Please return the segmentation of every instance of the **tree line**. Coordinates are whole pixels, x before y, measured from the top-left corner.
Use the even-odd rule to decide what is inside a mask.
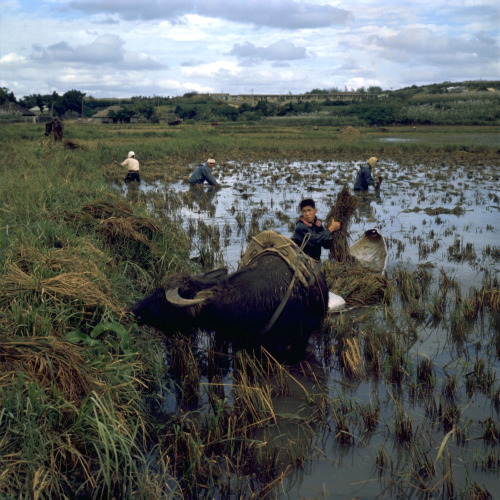
[[[148,122],[168,121],[179,118],[185,121],[235,122],[240,121],[256,121],[267,118],[280,119],[284,118],[321,119],[327,123],[350,123],[354,125],[384,126],[394,124],[496,124],[500,122],[500,81],[473,81],[458,83],[446,82],[424,86],[414,86],[393,91],[374,86],[349,90],[359,93],[376,95],[376,99],[361,102],[336,100],[333,94],[341,91],[335,88],[327,89],[313,89],[305,94],[324,94],[326,98],[320,101],[297,100],[280,103],[261,100],[254,104],[243,102],[237,106],[196,92],[189,92],[180,97],[146,96],[136,96],[124,99],[96,99],[78,90],[70,90],[61,95],[56,92],[44,95],[38,94],[27,95],[17,101],[13,92],[4,87],[0,88],[0,105],[7,101],[17,103],[29,109],[37,106],[41,112],[48,110],[48,114],[66,119],[77,118],[90,118],[100,111],[114,105],[119,105],[121,109],[109,112],[109,118],[116,122],[129,122],[132,117]]]

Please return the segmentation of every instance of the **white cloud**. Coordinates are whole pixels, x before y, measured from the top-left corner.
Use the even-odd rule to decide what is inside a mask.
[[[220,18],[233,22],[263,26],[268,26],[286,29],[316,28],[340,24],[344,24],[352,18],[352,14],[347,10],[329,5],[305,1],[283,0],[257,0],[236,2],[232,0],[159,0],[140,3],[129,0],[115,0],[111,3],[98,0],[76,0],[68,3],[68,7],[87,14],[115,14],[128,21],[169,20],[173,22],[181,22],[184,16],[193,12],[202,16]]]
[[[13,64],[17,64],[25,62],[26,58],[17,54],[13,53],[10,53],[3,56],[0,59],[0,65],[4,65],[4,66]]]
[[[237,56],[239,58],[258,59],[263,60],[280,61],[296,59],[303,59],[307,57],[306,50],[305,48],[296,46],[290,42],[282,39],[266,47],[259,47],[248,41],[241,44],[235,44],[229,54]]]
[[[467,61],[478,57],[491,60],[498,60],[498,49],[494,40],[486,36],[458,37],[443,36],[434,34],[429,28],[409,28],[393,36],[383,37],[376,35],[370,37],[369,41],[383,49],[380,53],[383,57],[403,62],[411,58],[414,64],[416,59],[424,60],[428,64],[440,65],[444,62],[449,64],[455,62],[461,64]]]
[[[52,62],[66,62],[89,64],[93,66],[100,65],[107,65],[113,67],[156,70],[165,69],[165,65],[155,60],[150,56],[146,54],[131,54],[125,50],[125,43],[123,39],[116,35],[101,35],[91,42],[87,44],[78,45],[74,47],[67,42],[61,41],[46,47],[39,44],[34,44],[31,56],[31,60],[45,63]]]
[[[314,88],[353,88],[374,85],[389,89],[415,84],[472,79],[498,79],[500,38],[498,26],[499,7],[493,0],[461,0],[456,6],[442,0],[389,0],[383,3],[372,0],[352,0],[347,4],[338,0],[155,0],[140,3],[135,0],[45,0],[27,1],[5,0],[0,21],[0,83],[14,92],[17,97],[33,93],[65,92],[73,87],[94,96],[177,95],[191,90],[248,93],[252,89],[257,93],[305,92]]]

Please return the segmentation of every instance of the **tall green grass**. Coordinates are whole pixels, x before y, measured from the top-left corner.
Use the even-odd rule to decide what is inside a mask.
[[[102,230],[105,220],[113,222],[126,214],[129,220],[145,223],[151,217],[143,203],[129,204],[112,188],[102,168],[113,158],[124,159],[130,145],[105,147],[94,130],[82,128],[75,134],[68,125],[67,135],[82,148],[70,149],[43,136],[40,126],[17,124],[0,129],[4,161],[0,167],[0,254],[0,471],[0,496],[8,498],[32,497],[36,498],[167,497],[170,489],[165,486],[166,463],[158,463],[154,471],[146,454],[151,428],[146,417],[145,395],[149,383],[160,388],[163,375],[161,345],[155,335],[139,332],[135,324],[127,322],[124,307],[160,281],[166,273],[188,266],[189,247],[186,237],[169,221],[147,223],[159,228],[153,232],[139,229],[148,246],[139,241],[124,238],[115,242]],[[116,213],[91,215],[90,211],[101,206],[111,207]]]

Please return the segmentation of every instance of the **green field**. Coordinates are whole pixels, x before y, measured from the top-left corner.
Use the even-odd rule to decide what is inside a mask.
[[[0,146],[3,160],[0,169],[0,496],[7,498],[112,498],[187,498],[199,491],[248,493],[252,489],[265,496],[279,485],[279,476],[307,460],[308,453],[298,442],[287,448],[289,462],[279,467],[272,455],[274,449],[255,446],[252,430],[276,418],[265,380],[269,375],[257,360],[243,354],[237,359],[241,366],[253,371],[263,390],[256,394],[249,380],[237,379],[233,408],[227,410],[222,399],[215,401],[212,414],[200,414],[197,420],[178,414],[169,423],[157,418],[154,409],[172,389],[172,380],[165,365],[163,338],[151,329],[140,329],[128,318],[124,308],[160,283],[167,274],[183,269],[200,271],[190,258],[190,240],[171,219],[151,214],[146,198],[130,204],[114,187],[125,175],[111,160],[123,161],[132,149],[141,163],[141,177],[145,182],[164,181],[168,184],[188,178],[193,166],[211,156],[218,161],[216,173],[223,173],[232,164],[275,160],[298,161],[334,160],[360,161],[372,156],[410,166],[423,163],[432,168],[441,164],[500,167],[500,138],[496,126],[436,126],[360,128],[351,133],[338,127],[316,125],[290,126],[271,121],[181,125],[99,125],[66,121],[63,144],[44,136],[41,124],[0,125]],[[184,391],[197,382],[186,377],[197,365],[189,348],[179,349],[176,370],[185,369]],[[311,401],[312,412],[304,421],[303,432],[321,419],[321,401]],[[284,367],[272,361],[272,376],[293,381]],[[230,462],[222,463],[228,440],[232,441]],[[236,478],[228,472],[223,484],[216,481],[226,466]],[[252,483],[252,467],[261,471],[258,482]],[[498,443],[498,430],[495,426],[493,440]],[[155,437],[163,435],[161,446]]]

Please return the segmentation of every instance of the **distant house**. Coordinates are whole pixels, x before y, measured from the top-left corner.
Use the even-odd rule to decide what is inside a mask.
[[[50,109],[48,106],[43,106],[43,112],[41,112],[39,107],[37,106],[35,106],[29,109],[34,115],[38,116],[43,115],[49,115],[51,110]]]
[[[33,117],[36,115],[26,108],[15,103],[11,102],[6,102],[0,106],[0,115],[18,115],[24,117]]]
[[[467,90],[466,89],[466,88],[462,86],[451,86],[446,88],[446,91],[452,93],[461,93]]]
[[[110,112],[112,112],[116,113],[124,109],[121,106],[117,105],[113,105],[99,112],[92,116],[91,120],[96,121],[102,123],[109,123],[113,121],[109,116]]]

